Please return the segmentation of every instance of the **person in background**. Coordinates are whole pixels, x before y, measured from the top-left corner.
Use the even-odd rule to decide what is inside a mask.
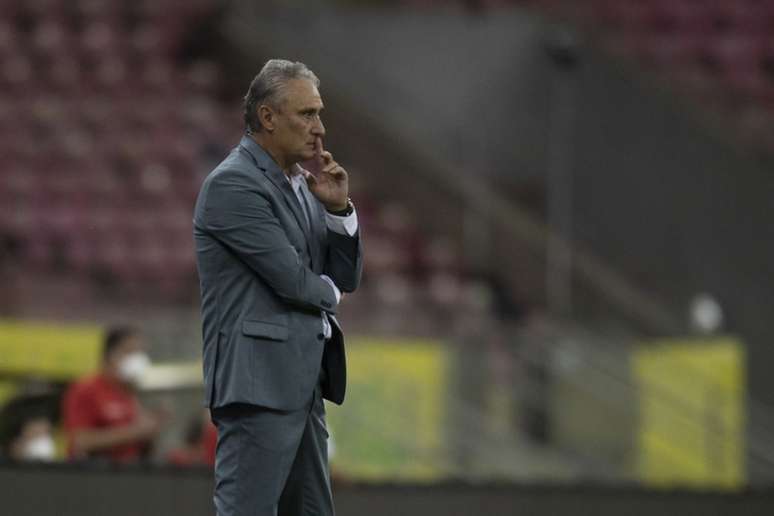
[[[39,461],[46,462],[58,460],[62,456],[55,439],[54,425],[59,419],[59,404],[60,396],[58,390],[50,385],[35,381],[30,381],[18,386],[17,393],[0,407],[0,455],[18,462]]]
[[[101,458],[116,462],[131,462],[139,460],[147,456],[150,446],[165,422],[165,415],[147,410],[141,406],[136,393],[137,384],[150,364],[142,337],[137,330],[127,327],[117,327],[108,330],[105,336],[101,368],[96,375],[85,378],[70,386],[62,400],[62,419],[68,442],[68,454],[71,459]]]
[[[23,418],[14,427],[11,434],[11,440],[7,452],[8,456],[13,460],[21,462],[50,462],[56,460],[56,447],[52,432],[52,425],[50,420],[42,414]]]
[[[215,451],[217,439],[217,430],[210,419],[209,410],[204,409],[202,413],[198,413],[191,418],[186,428],[183,445],[173,449],[166,455],[167,462],[173,465],[182,467],[202,465],[215,466]]]

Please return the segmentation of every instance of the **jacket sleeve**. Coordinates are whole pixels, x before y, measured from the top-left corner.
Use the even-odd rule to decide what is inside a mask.
[[[324,268],[324,273],[330,277],[342,292],[353,292],[359,285],[362,273],[362,246],[360,234],[360,227],[353,236],[344,235],[329,229],[327,233],[327,249]]]
[[[333,288],[310,269],[304,265],[273,212],[269,200],[257,186],[247,182],[237,174],[224,173],[214,178],[208,186],[202,220],[196,222],[231,251],[261,278],[278,296],[291,303],[307,308],[313,308],[335,313],[337,304]]]

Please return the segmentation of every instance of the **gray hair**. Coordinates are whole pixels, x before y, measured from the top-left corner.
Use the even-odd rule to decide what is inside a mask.
[[[262,131],[262,126],[258,117],[257,110],[260,105],[265,104],[278,110],[284,100],[284,87],[290,81],[296,79],[309,79],[317,88],[320,82],[316,75],[303,63],[279,59],[270,59],[263,67],[253,80],[244,98],[244,119],[248,133]]]

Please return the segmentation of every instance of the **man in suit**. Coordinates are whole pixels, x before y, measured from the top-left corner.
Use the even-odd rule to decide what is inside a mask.
[[[322,146],[325,130],[319,116],[323,105],[318,89],[319,80],[304,64],[270,59],[254,79],[244,99],[246,134],[230,155],[209,174],[202,186],[194,212],[194,232],[201,291],[205,400],[218,431],[214,501],[219,516],[324,516],[334,514],[327,457],[327,435],[323,398],[342,404],[346,379],[343,336],[334,315],[343,292],[354,292],[361,277],[362,255],[357,216],[348,195],[348,174]],[[319,170],[313,174],[299,167],[300,162],[316,160]]]

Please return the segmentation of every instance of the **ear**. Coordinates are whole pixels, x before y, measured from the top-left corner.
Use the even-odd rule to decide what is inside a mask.
[[[268,132],[272,132],[275,128],[275,112],[268,106],[263,104],[258,107],[258,118],[261,124]]]

